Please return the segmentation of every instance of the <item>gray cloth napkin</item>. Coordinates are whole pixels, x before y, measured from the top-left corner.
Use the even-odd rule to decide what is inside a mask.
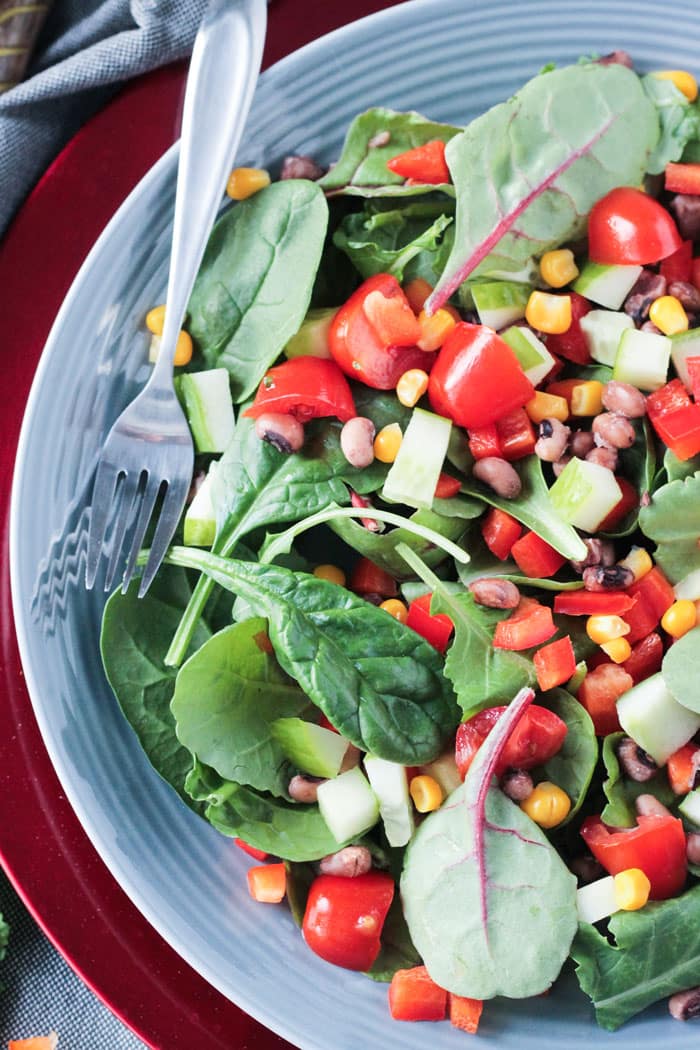
[[[207,0],[56,0],[41,34],[34,58],[22,83],[0,96],[0,237],[20,203],[58,152],[87,118],[99,109],[124,80],[188,55]]]

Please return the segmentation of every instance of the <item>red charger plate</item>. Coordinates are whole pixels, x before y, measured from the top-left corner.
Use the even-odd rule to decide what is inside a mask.
[[[35,722],[17,650],[11,609],[8,552],[10,482],[21,422],[34,371],[58,308],[90,247],[127,194],[176,138],[186,67],[179,63],[135,80],[81,130],[57,158],[27,200],[0,245],[3,333],[2,360],[4,400],[0,431],[0,753],[0,795],[3,800],[0,827],[0,860],[28,909],[78,974],[143,1041],[157,1050],[190,1050],[198,1045],[213,1050],[283,1050],[291,1045],[255,1022],[203,980],[158,935],[122,891],[89,842],[62,791]],[[352,20],[393,5],[390,0],[353,0],[352,6],[336,0],[272,0],[264,67],[313,39]]]

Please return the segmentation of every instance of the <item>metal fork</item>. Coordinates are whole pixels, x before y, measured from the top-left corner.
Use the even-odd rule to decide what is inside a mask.
[[[121,414],[108,434],[99,460],[92,495],[86,571],[86,588],[93,588],[102,553],[110,554],[104,589],[109,590],[122,557],[125,537],[136,516],[122,587],[125,592],[133,576],[138,555],[159,494],[164,498],[139,589],[139,598],[145,594],[165,554],[182,513],[192,477],[194,451],[190,431],[173,386],[173,358],[185,311],[251,104],[262,55],[266,25],[266,0],[212,0],[196,36],[186,86],[177,177],[166,313],[158,358],[146,386]],[[113,521],[108,549],[105,543],[109,522]]]

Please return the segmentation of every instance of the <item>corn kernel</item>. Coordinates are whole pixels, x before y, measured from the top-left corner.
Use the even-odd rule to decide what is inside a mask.
[[[631,656],[631,646],[625,637],[619,637],[608,642],[602,643],[600,647],[613,662],[617,664],[621,664]]]
[[[229,197],[238,201],[243,200],[253,195],[270,184],[270,176],[267,170],[241,167],[232,170],[226,185],[226,192]]]
[[[174,358],[173,362],[175,366],[183,366],[189,363],[193,354],[193,344],[190,336],[186,331],[181,330],[178,336]]]
[[[411,778],[409,790],[415,807],[420,813],[431,812],[439,808],[444,798],[441,786],[434,778],[426,774],[422,774]]]
[[[627,568],[633,573],[635,582],[639,580],[649,572],[653,568],[653,563],[651,557],[646,549],[638,546],[633,546],[626,557],[619,562],[620,566]]]
[[[658,71],[653,74],[656,78],[670,80],[676,87],[680,91],[687,97],[690,102],[694,102],[698,95],[698,84],[696,78],[689,72],[682,70],[668,70],[666,71]]]
[[[427,373],[421,369],[411,369],[402,374],[397,383],[396,390],[397,397],[400,403],[408,407],[413,407],[427,391],[428,387],[429,378]]]
[[[400,427],[398,423],[391,423],[381,429],[377,434],[374,440],[374,452],[375,458],[384,463],[393,463],[395,460],[401,446],[403,435]]]
[[[559,786],[547,781],[543,781],[535,786],[531,794],[520,803],[520,807],[535,823],[544,828],[553,828],[562,822],[570,811],[571,803],[567,794]]]
[[[614,894],[617,905],[621,910],[630,911],[638,910],[647,904],[650,893],[650,882],[646,874],[640,868],[630,868],[616,874],[613,882]]]
[[[562,334],[570,328],[572,319],[571,306],[571,298],[567,295],[557,295],[535,290],[530,295],[526,308],[526,320],[531,327],[548,334]]]
[[[575,262],[573,252],[568,249],[559,249],[544,253],[540,260],[540,274],[543,281],[551,287],[561,288],[573,281],[580,273]]]
[[[536,391],[535,395],[525,406],[525,410],[531,421],[537,424],[546,418],[555,418],[563,422],[569,417],[569,406],[566,398],[556,395],[549,394],[543,391]]]
[[[346,576],[342,569],[332,564],[322,564],[315,567],[313,571],[313,575],[322,580],[336,584],[340,586],[345,586],[346,582]]]
[[[695,603],[688,599],[678,599],[666,611],[661,620],[661,627],[674,638],[680,638],[696,626],[697,618]]]
[[[586,624],[586,632],[589,638],[597,644],[603,644],[622,637],[630,632],[630,627],[620,616],[600,614],[588,617]]]
[[[161,304],[153,308],[147,313],[145,321],[147,327],[150,332],[158,336],[162,335],[164,325],[165,311],[165,304]]]
[[[649,311],[649,319],[664,335],[672,335],[688,330],[689,326],[688,317],[680,301],[675,296],[665,295],[655,300],[651,305]]]
[[[434,352],[441,347],[456,324],[453,314],[443,307],[430,316],[422,309],[418,317],[421,333],[416,345],[422,350],[428,352]]]
[[[591,380],[578,383],[571,389],[571,414],[575,416],[596,416],[603,411],[602,397],[604,388],[603,383],[597,380]]]
[[[405,624],[408,618],[408,610],[405,604],[398,599],[391,598],[382,602],[379,607],[388,613],[399,622]]]

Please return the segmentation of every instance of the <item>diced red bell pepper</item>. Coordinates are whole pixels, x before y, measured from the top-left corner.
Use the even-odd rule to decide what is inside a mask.
[[[450,993],[448,997],[448,1010],[451,1025],[472,1035],[477,1033],[484,1004],[481,1000],[460,996]]]
[[[390,159],[387,163],[389,170],[405,178],[410,178],[414,183],[437,184],[450,183],[450,173],[445,158],[445,143],[440,140],[433,140],[425,144],[411,149]]]
[[[442,471],[438,478],[434,494],[434,498],[439,499],[448,499],[457,495],[461,488],[461,480]]]
[[[678,250],[660,262],[660,272],[665,278],[668,283],[675,282],[690,282],[692,274],[692,254],[693,246],[692,241],[684,241]]]
[[[681,462],[687,460],[700,452],[700,403],[691,403],[685,407],[664,414],[652,420],[654,428],[659,437]]]
[[[631,675],[635,685],[660,670],[664,653],[663,643],[660,636],[656,632],[652,632],[633,645],[630,656],[621,665],[627,673]]]
[[[687,876],[686,841],[682,821],[670,815],[638,816],[636,828],[611,831],[598,816],[588,816],[581,826],[581,834],[592,853],[609,874],[616,874],[630,868],[640,868],[647,876],[651,884],[650,898],[656,900],[663,900],[678,894],[683,887]]]
[[[606,662],[587,672],[577,692],[577,698],[587,711],[593,722],[596,735],[605,736],[621,729],[617,713],[616,700],[634,685],[632,678],[621,666]]]
[[[254,402],[243,414],[248,417],[257,418],[264,413],[291,414],[303,423],[315,418],[334,416],[344,423],[357,415],[349,384],[335,361],[311,356],[300,356],[268,369],[258,388]]]
[[[646,604],[657,618],[657,624],[666,611],[675,602],[675,594],[672,586],[658,566],[654,566],[653,568],[628,588],[628,592],[639,599],[638,604]],[[627,619],[627,613],[623,618]]]
[[[685,363],[689,378],[692,397],[696,403],[700,402],[700,355],[693,355],[686,358]]]
[[[431,614],[430,609],[432,593],[417,598],[410,604],[406,624],[410,627],[441,653],[445,652],[449,644],[454,627],[453,623],[449,616],[443,613]]]
[[[536,651],[533,656],[533,661],[539,687],[543,692],[570,681],[576,669],[576,660],[570,636],[566,635],[562,638],[549,643]]]
[[[507,768],[530,769],[545,763],[560,750],[567,734],[567,725],[557,714],[537,704],[531,704],[524,712],[513,729],[496,764],[495,773],[500,776]],[[458,726],[455,741],[455,760],[460,777],[464,779],[479,749],[507,708],[502,705],[483,710]]]
[[[652,424],[658,418],[670,412],[674,412],[691,404],[690,398],[682,381],[679,378],[675,378],[647,396],[647,414]]]
[[[514,543],[511,549],[511,556],[524,574],[531,578],[548,578],[554,575],[565,562],[565,558],[556,550],[533,531],[529,531]]]
[[[518,606],[508,618],[498,622],[495,629],[493,644],[495,648],[519,651],[537,646],[550,639],[557,629],[553,621],[551,609],[530,598],[522,598]]]
[[[680,795],[686,794],[695,787],[695,781],[700,765],[700,747],[692,743],[686,743],[669,757],[666,764],[666,770],[670,786],[675,794]]]
[[[700,257],[694,257],[692,261],[691,272],[691,283],[700,290]]]
[[[615,530],[639,504],[639,495],[633,484],[625,478],[616,474],[615,479],[622,493],[621,498],[599,525],[599,532],[609,532]]]
[[[497,420],[495,426],[502,457],[509,461],[515,461],[533,453],[535,448],[536,438],[533,425],[524,408],[518,408]]]
[[[502,458],[502,452],[495,422],[478,428],[472,428],[467,431],[469,449],[474,459],[477,460],[489,457],[497,457]]]
[[[689,195],[700,195],[700,163],[680,163],[668,162],[664,173],[665,179],[664,183],[665,191]]]
[[[637,594],[637,601],[631,609],[622,614],[622,618],[629,627],[629,633],[625,636],[630,645],[633,646],[655,631],[658,626],[660,618],[656,613],[653,607]]]
[[[378,594],[385,598],[395,597],[398,593],[397,584],[393,577],[387,572],[369,559],[361,556],[353,565],[348,584],[348,588],[359,595],[370,594]]]
[[[498,559],[503,561],[508,558],[514,544],[522,534],[523,528],[519,522],[506,512],[498,508],[492,508],[486,515],[482,521],[481,530],[484,541],[489,549]]]
[[[399,1021],[439,1021],[445,1018],[447,1006],[447,992],[432,981],[425,966],[418,966],[404,970],[399,970],[393,975],[389,988],[389,1007],[392,1018]]]
[[[554,612],[565,615],[621,615],[631,609],[636,600],[626,591],[594,592],[583,590],[558,593],[554,599]]]
[[[352,970],[365,971],[370,969],[379,953],[381,932],[395,892],[395,882],[388,873],[374,870],[352,878],[332,875],[320,875],[313,882],[308,895],[302,930],[305,941],[312,951],[330,963]]]
[[[247,872],[247,879],[249,892],[252,898],[260,903],[276,904],[281,902],[286,894],[286,868],[284,862],[278,862],[249,868]]]
[[[559,334],[548,334],[546,338],[547,347],[551,352],[581,366],[590,363],[591,359],[586,338],[580,326],[580,319],[593,309],[592,305],[587,299],[575,292],[569,290],[568,294],[571,300],[572,322],[566,332]]]
[[[239,838],[234,838],[234,844],[251,857],[259,861],[263,861],[267,859],[269,855],[268,853],[249,845],[243,840]]]

